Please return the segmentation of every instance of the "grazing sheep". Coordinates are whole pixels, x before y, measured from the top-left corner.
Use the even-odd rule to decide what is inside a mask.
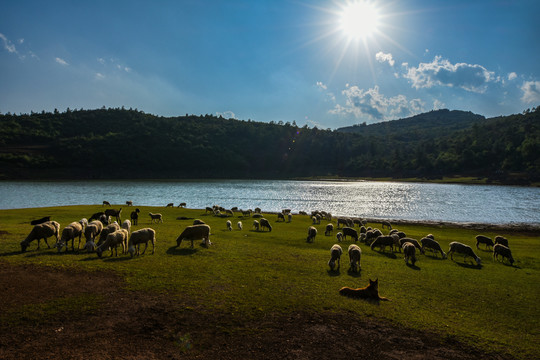
[[[129,206],[133,206],[133,202],[131,201],[126,201],[126,205]]]
[[[383,230],[386,226],[390,231],[392,228],[392,226],[390,222],[385,220],[386,221],[382,221],[381,227]]]
[[[178,248],[183,240],[191,240],[191,248],[193,248],[194,240],[203,240],[203,245],[208,246],[211,244],[209,237],[211,229],[209,225],[204,224],[196,225],[186,227],[176,240],[177,246]]]
[[[99,220],[105,213],[103,212],[98,212],[96,213],[95,213],[90,217],[88,221],[91,222],[95,220]]]
[[[328,236],[332,234],[334,230],[334,228],[333,224],[329,223],[331,224],[327,224],[326,227],[325,232],[325,236]]]
[[[121,223],[121,214],[122,208],[118,209],[120,210],[110,209],[106,209],[104,213],[107,217],[115,217],[117,222],[120,223]]]
[[[215,210],[211,207],[206,207],[205,212],[206,213],[210,212],[213,213],[214,211]]]
[[[267,228],[269,231],[270,232],[272,231],[272,227],[267,219],[263,218],[260,218],[260,222],[259,220],[261,230],[264,230],[262,229]]]
[[[234,216],[234,212],[231,210],[227,210],[225,211],[226,215],[227,216]]]
[[[290,209],[282,209],[282,211],[281,211],[284,215],[287,214],[291,213],[292,210]]]
[[[38,245],[37,249],[40,250],[40,241],[42,238],[50,249],[50,247],[46,239],[54,235],[56,238],[57,243],[60,229],[60,224],[55,221],[50,221],[41,224],[35,225],[25,240],[21,241],[20,245],[21,247],[21,251],[25,252],[30,243],[34,240],[38,240]]]
[[[504,246],[509,248],[509,244],[507,239],[505,237],[501,236],[496,236],[495,239],[494,243],[495,245],[498,244],[504,245]]]
[[[247,210],[242,210],[242,216],[244,216],[251,217],[252,211],[251,209]]]
[[[478,250],[479,248],[479,244],[481,243],[485,244],[486,250],[489,246],[493,247],[494,245],[493,240],[490,238],[486,236],[482,235],[478,235],[474,238],[476,238],[476,246]]]
[[[374,250],[375,247],[378,247],[382,252],[388,245],[393,253],[394,242],[394,238],[392,236],[388,235],[382,235],[380,236],[379,236],[372,242],[370,246],[371,250]]]
[[[253,213],[252,216],[252,218],[263,218],[263,215],[260,213]]]
[[[289,212],[287,215],[287,221],[289,224],[292,220],[292,213]]]
[[[319,214],[314,215],[316,216],[312,216],[312,224],[320,224],[321,218]]]
[[[308,234],[306,242],[312,242],[314,241],[317,234],[317,229],[315,227],[311,226],[308,229]]]
[[[83,232],[83,224],[80,222],[72,222],[62,230],[62,233],[59,241],[56,245],[59,253],[64,245],[67,251],[69,241],[72,240],[72,251],[74,251],[74,241],[76,237],[79,237],[78,250],[80,247],[81,239]]]
[[[102,254],[105,250],[110,249],[112,257],[114,250],[115,256],[118,256],[117,248],[120,244],[122,247],[122,254],[125,254],[126,250],[127,241],[129,236],[127,230],[123,229],[120,229],[115,231],[108,234],[105,240],[101,245],[97,247],[96,252],[99,258],[101,258]]]
[[[259,227],[260,225],[258,221],[256,220],[254,220],[253,223],[253,228],[257,231],[259,231]]]
[[[353,238],[355,242],[358,241],[358,234],[357,230],[351,227],[343,227],[342,230],[344,240],[346,240],[346,237],[349,236]]]
[[[477,265],[481,265],[481,260],[473,251],[471,247],[461,243],[457,242],[451,242],[449,245],[449,249],[448,254],[450,254],[452,261],[453,259],[453,252],[464,255],[464,262],[466,258],[468,256],[469,256],[476,260]]]
[[[144,243],[145,247],[142,253],[143,255],[146,250],[148,245],[148,241],[151,241],[152,245],[152,255],[155,251],[155,230],[148,228],[143,228],[132,233],[128,243],[128,251],[132,257],[140,254],[140,244]]]
[[[307,212],[303,211],[299,211],[299,215],[307,215]]]
[[[356,218],[354,219],[353,220],[353,224],[354,226],[358,225],[359,229],[362,226],[361,219]]]
[[[401,247],[399,242],[400,238],[399,237],[396,233],[393,233],[388,236],[391,236],[393,238],[394,242],[394,247],[396,247],[401,253]]]
[[[344,241],[343,240],[343,234],[342,232],[338,232],[336,235],[337,240],[340,242]]]
[[[404,237],[399,240],[400,246],[403,247],[403,244],[408,242],[413,244],[417,249],[419,249],[422,254],[424,254],[424,252],[418,241],[415,239]]]
[[[193,225],[196,225],[205,224],[205,222],[199,219],[195,219],[193,222]]]
[[[337,221],[337,227],[339,230],[340,226],[340,225],[347,226],[348,226],[348,223],[346,218],[338,218]]]
[[[429,249],[435,253],[440,252],[443,259],[446,259],[447,257],[446,253],[443,251],[439,243],[432,238],[427,236],[423,238],[420,241],[422,245],[421,250],[424,254],[425,253],[425,249]]]
[[[107,201],[103,201],[102,206],[111,206],[111,204]]]
[[[243,225],[241,221],[238,221],[237,224],[238,229],[241,230],[243,229]]]
[[[33,220],[29,223],[32,225],[36,225],[44,223],[50,221],[51,216],[46,216],[39,219]]]
[[[280,220],[284,222],[285,222],[285,215],[282,213],[277,213],[277,218],[276,222],[279,222]]]
[[[257,213],[261,214],[262,212],[261,208],[257,207],[254,209],[255,214],[256,213]]]
[[[94,249],[94,241],[97,236],[100,235],[101,231],[103,230],[103,226],[102,222],[98,220],[94,220],[87,225],[84,231],[84,235],[86,240],[85,249],[89,251]]]
[[[350,269],[354,272],[358,272],[360,269],[361,252],[361,248],[357,245],[355,244],[351,244],[348,249],[349,258],[350,262]]]
[[[337,266],[338,270],[340,267],[340,258],[343,252],[341,246],[337,244],[335,244],[330,248],[331,258],[328,263],[329,266],[331,271],[333,271],[335,267],[337,260],[338,265]]]
[[[415,254],[416,250],[415,246],[411,243],[409,242],[405,242],[402,247],[404,255],[404,259],[407,265],[408,265],[410,259],[413,266],[415,265],[416,259]]]
[[[179,204],[178,207],[183,208],[184,208],[188,205],[184,202],[183,202]]]
[[[104,214],[103,214],[99,217],[99,221],[103,223],[102,224],[106,226],[107,225],[110,223],[110,217]]]
[[[100,237],[98,243],[97,241],[97,246],[100,246],[106,239],[108,235],[109,234],[116,231],[120,229],[120,225],[116,222],[113,223],[108,225],[103,228],[100,234]]]
[[[151,219],[151,223],[153,223],[155,221],[157,224],[158,222],[163,223],[162,216],[162,214],[158,213],[153,213],[149,212],[149,215]]]
[[[507,247],[501,244],[495,244],[493,247],[493,260],[497,259],[498,261],[498,256],[501,255],[504,263],[504,258],[508,259],[512,266],[514,262],[514,258],[512,257],[511,250]]]
[[[232,231],[232,224],[230,220],[227,220],[226,225],[227,229],[230,231]]]
[[[125,219],[121,226],[121,228],[122,228],[128,231],[128,235],[131,231],[131,224],[130,220]]]
[[[174,207],[174,204],[173,203],[169,203],[165,206],[168,207]]]
[[[138,225],[138,214],[140,211],[137,207],[132,213],[131,211],[130,218],[131,220],[133,225]]]

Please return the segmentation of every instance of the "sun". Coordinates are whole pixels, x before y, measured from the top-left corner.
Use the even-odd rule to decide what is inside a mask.
[[[365,39],[371,36],[378,30],[380,14],[376,6],[371,2],[364,0],[358,0],[349,2],[343,7],[339,17],[339,23],[340,29],[345,35],[351,39]]]

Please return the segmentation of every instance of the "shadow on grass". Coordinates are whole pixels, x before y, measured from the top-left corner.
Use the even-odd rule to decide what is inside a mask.
[[[168,249],[167,249],[166,253],[170,255],[191,255],[197,252],[198,250],[195,248],[180,248],[173,246]]]
[[[0,257],[13,256],[13,255],[24,254],[19,250],[15,251],[8,252],[2,253],[0,253]]]
[[[121,262],[131,260],[131,257],[129,256],[120,256],[116,257],[115,256],[111,257],[104,257],[102,258],[104,262]]]
[[[361,269],[360,269],[357,271],[352,270],[352,268],[349,268],[347,272],[348,275],[352,277],[359,278],[361,277]]]
[[[382,251],[372,250],[374,251],[389,258],[393,259],[397,259],[397,258],[396,254],[392,252],[390,253],[389,253]]]
[[[329,269],[327,270],[328,276],[335,277],[339,276],[341,273],[339,268],[335,269],[337,270],[331,270]]]
[[[465,263],[467,262],[462,263],[455,261],[453,262],[460,266],[466,268],[479,270],[482,269],[482,265],[479,265],[475,263]]]
[[[421,269],[417,266],[412,264],[407,264],[409,263],[405,264],[408,265],[406,266],[414,270],[419,270]]]
[[[429,258],[435,260],[445,260],[447,259],[443,257],[439,257],[439,254],[441,253],[425,253],[424,255]]]

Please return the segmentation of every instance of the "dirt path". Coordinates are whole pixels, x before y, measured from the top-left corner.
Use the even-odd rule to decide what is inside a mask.
[[[203,305],[187,304],[176,297],[123,290],[123,279],[111,273],[58,270],[30,265],[10,265],[0,262],[0,321],[0,359],[231,359],[344,359],[348,358],[387,359],[511,359],[495,354],[487,354],[463,344],[431,334],[392,326],[384,321],[373,319],[360,319],[355,313],[321,313],[295,312],[288,314],[265,313],[259,319],[245,318],[240,314],[221,313],[205,310]],[[23,313],[21,309],[65,298],[90,297],[96,301],[88,308],[82,307],[80,312],[59,310],[37,322]],[[7,314],[18,314],[15,320]]]

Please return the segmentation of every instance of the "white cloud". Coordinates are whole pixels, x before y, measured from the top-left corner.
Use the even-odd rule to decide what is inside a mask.
[[[104,77],[106,76],[102,74],[98,72],[98,73],[95,74],[95,78],[99,80],[106,78]]]
[[[0,40],[1,38],[4,46],[4,49],[8,51],[10,53],[18,54],[18,53],[15,46],[4,34],[0,33]]]
[[[106,60],[105,62],[105,59],[101,58],[98,58],[97,61],[101,64],[105,64]]]
[[[236,116],[234,112],[230,111],[227,111],[223,112],[216,112],[216,116],[222,116],[223,118],[230,119],[236,119]]]
[[[508,74],[508,79],[509,81],[513,80],[517,78],[517,74],[514,72],[512,72]]]
[[[433,110],[437,110],[444,109],[446,107],[445,103],[444,103],[438,99],[435,99],[433,103]]]
[[[70,64],[68,63],[63,59],[58,57],[57,58],[56,56],[55,60],[57,63],[63,66],[67,66]]]
[[[318,87],[324,90],[327,90],[327,86],[321,82],[319,80],[316,84]]]
[[[394,67],[395,62],[391,53],[386,54],[381,51],[375,55],[377,61],[382,62],[380,63],[388,62],[390,66]]]
[[[379,121],[399,118],[411,116],[424,111],[425,103],[419,99],[408,100],[406,96],[401,94],[393,97],[387,97],[379,92],[379,87],[376,86],[367,90],[361,89],[357,86],[350,86],[341,92],[345,97],[345,105],[337,104],[333,109],[329,111],[331,114],[342,115],[351,115],[358,119],[367,118],[374,121]]]
[[[406,66],[407,72],[404,76],[412,83],[412,87],[417,89],[422,88],[430,88],[436,86],[458,87],[473,92],[482,93],[486,90],[488,83],[498,81],[494,73],[489,71],[481,65],[473,64],[459,63],[453,64],[437,55],[431,63],[421,63],[416,67],[410,67]]]
[[[540,81],[527,81],[522,84],[521,90],[523,91],[523,95],[521,99],[524,103],[533,103],[540,102]]]
[[[336,102],[336,100],[335,95],[331,92],[327,91],[327,85],[319,81],[316,84],[316,86],[324,92],[328,99],[334,103]]]

